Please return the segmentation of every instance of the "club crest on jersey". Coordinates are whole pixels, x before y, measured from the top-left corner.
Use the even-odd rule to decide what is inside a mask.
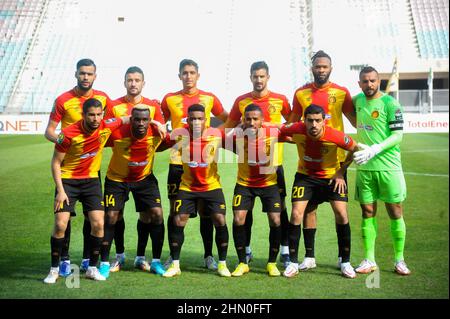
[[[336,97],[334,95],[330,95],[332,96],[329,96],[328,101],[329,104],[333,104],[336,103]]]
[[[117,119],[115,118],[111,118],[106,120],[105,119],[105,124],[108,124],[116,122]]]
[[[276,109],[277,110],[275,106],[271,105],[269,105],[268,110],[269,113],[272,114],[276,113]]]
[[[62,144],[63,141],[65,137],[66,136],[62,133],[60,133],[57,138],[57,142],[58,144]]]
[[[374,110],[371,114],[371,116],[373,119],[377,119],[379,116],[379,112],[378,110]]]

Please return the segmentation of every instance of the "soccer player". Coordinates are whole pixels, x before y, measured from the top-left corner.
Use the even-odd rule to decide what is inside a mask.
[[[266,269],[270,276],[281,276],[280,272],[277,267],[276,260],[280,248],[281,236],[280,213],[282,208],[279,188],[277,184],[277,167],[273,165],[275,152],[273,150],[280,134],[276,127],[268,127],[263,124],[264,117],[262,109],[257,104],[248,104],[245,109],[244,114],[243,133],[241,137],[234,134],[237,154],[239,155],[237,181],[234,191],[233,202],[233,236],[238,257],[240,262],[231,276],[239,277],[249,272],[249,268],[245,250],[246,236],[246,228],[244,224],[248,210],[252,208],[256,197],[260,197],[262,203],[263,211],[267,213],[270,228],[269,239],[269,257]]]
[[[403,129],[403,114],[402,106],[394,98],[379,91],[380,79],[377,71],[372,67],[368,66],[361,70],[359,76],[359,85],[362,92],[353,98],[357,113],[357,132],[358,140],[363,144],[358,144],[363,150],[354,153],[354,159],[357,164],[356,183],[356,198],[360,203],[362,211],[362,231],[365,254],[365,258],[355,270],[359,273],[369,273],[377,269],[375,258],[375,244],[377,233],[377,223],[376,219],[377,205],[377,200],[384,201],[391,223],[391,234],[394,246],[395,272],[401,275],[407,275],[411,273],[404,260],[404,251],[406,232],[406,228],[403,216],[402,202],[406,199],[406,185],[402,169],[400,147]]]
[[[259,106],[263,112],[264,121],[279,124],[281,124],[283,118],[287,121],[289,118],[291,110],[287,98],[283,95],[269,91],[268,86],[268,82],[270,78],[268,64],[263,61],[259,61],[252,64],[250,70],[250,79],[253,85],[253,91],[240,96],[235,101],[225,124],[224,128],[236,127],[241,121],[247,106],[253,104]],[[282,167],[283,149],[283,143],[278,143],[275,149],[275,164],[277,171],[277,183],[281,198],[281,229],[282,233],[281,250],[281,259],[286,266],[289,261],[288,239],[287,232],[289,222],[285,203],[286,189],[283,166]],[[246,258],[248,263],[253,258],[250,245],[251,237],[251,230],[253,222],[252,207],[250,207],[246,215],[245,225],[246,231]]]
[[[58,135],[55,130],[60,122],[62,130],[72,124],[77,122],[82,119],[82,113],[83,103],[90,98],[94,98],[100,101],[102,105],[102,109],[106,111],[110,107],[111,103],[110,99],[104,92],[93,89],[92,87],[96,78],[96,64],[90,59],[82,59],[77,62],[75,76],[77,80],[77,86],[70,90],[62,94],[56,98],[52,111],[50,114],[48,124],[45,133],[45,137],[51,142],[56,143],[58,139]],[[70,275],[70,263],[69,250],[71,227],[70,218],[66,228],[65,239],[61,256],[60,275],[65,276]],[[89,262],[89,245],[91,231],[90,226],[91,225],[87,216],[87,212],[83,212],[85,216],[83,227],[83,258],[80,270],[86,272]],[[76,215],[74,210],[73,215]]]
[[[91,224],[89,262],[85,277],[96,280],[105,280],[106,278],[100,274],[96,266],[98,261],[101,243],[103,237],[104,215],[101,184],[98,175],[100,167],[103,148],[110,134],[128,119],[110,119],[103,122],[103,104],[94,97],[83,102],[83,119],[63,129],[57,139],[51,165],[53,178],[56,186],[54,206],[55,218],[54,227],[51,239],[51,265],[50,272],[43,282],[51,284],[55,283],[59,275],[59,263],[64,241],[64,234],[72,212],[78,199],[81,201]]]
[[[332,71],[332,61],[330,56],[321,50],[313,54],[311,71],[315,82],[308,83],[296,90],[293,100],[293,107],[289,123],[294,123],[305,117],[303,116],[310,104],[320,105],[325,111],[326,117],[325,125],[344,132],[343,115],[347,118],[354,127],[356,127],[355,111],[351,96],[347,88],[338,85],[330,81],[330,75]],[[305,258],[298,268],[304,271],[316,267],[314,247],[316,228],[316,213],[318,204],[311,200],[305,212],[303,226],[305,253]],[[345,153],[343,149],[338,149],[338,157],[340,162],[343,162],[345,158]],[[338,255],[338,267],[340,268],[342,256]]]
[[[217,165],[216,158],[218,150],[222,146],[224,138],[222,132],[215,128],[206,127],[206,116],[205,107],[199,104],[193,104],[188,109],[188,123],[185,127],[174,130],[171,134],[171,139],[177,139],[180,146],[183,171],[179,188],[174,207],[176,215],[172,219],[173,226],[168,229],[170,251],[172,262],[163,277],[173,277],[181,274],[179,258],[184,238],[184,228],[189,219],[189,215],[195,212],[196,206],[199,200],[203,201],[205,215],[211,218],[216,230],[216,242],[219,258],[217,271],[220,276],[227,277],[231,276],[226,264],[226,260],[229,236],[225,218],[226,210],[225,201],[220,182],[220,178],[217,172]]]
[[[291,262],[283,273],[284,277],[295,277],[298,273],[298,248],[301,235],[301,224],[308,202],[313,199],[318,205],[325,201],[329,201],[335,215],[336,229],[338,241],[339,253],[342,259],[340,267],[342,276],[355,279],[356,275],[350,263],[351,234],[347,211],[348,192],[344,175],[347,168],[351,163],[353,153],[357,148],[356,143],[349,137],[342,132],[325,125],[326,113],[322,107],[312,104],[304,112],[304,122],[291,123],[280,128],[283,134],[291,136],[297,147],[299,159],[297,171],[293,185],[291,197],[292,205],[292,210],[289,227],[289,246]],[[338,148],[349,151],[343,163],[338,160]]]
[[[147,106],[150,113],[150,120],[155,120],[162,124],[165,124],[161,111],[160,103],[156,100],[151,100],[142,96],[142,90],[145,85],[144,74],[141,68],[135,66],[131,66],[126,70],[124,84],[127,94],[112,102],[112,107],[110,108],[105,116],[106,118],[127,116],[131,115],[132,108],[138,104]],[[114,240],[116,248],[116,257],[113,261],[110,268],[110,272],[118,272],[125,262],[124,242],[125,223],[123,217],[123,210],[120,210],[115,226],[114,235]],[[150,266],[145,260],[145,255],[144,258],[135,258],[135,267],[136,267],[145,271],[150,271]],[[138,232],[138,243],[147,242],[148,236],[142,238],[139,236],[140,232]],[[157,127],[165,130],[165,126],[159,126]],[[140,229],[140,222],[138,219],[138,229]]]
[[[154,126],[148,127],[151,120],[149,106],[145,104],[138,104],[132,108],[130,123],[113,132],[108,141],[107,146],[113,146],[113,153],[109,165],[105,181],[104,203],[106,212],[105,225],[105,234],[102,246],[100,272],[104,277],[108,279],[110,269],[109,258],[109,253],[115,229],[115,225],[121,211],[123,215],[124,206],[131,190],[134,198],[136,211],[140,213],[137,225],[138,235],[137,255],[135,265],[149,265],[145,269],[161,275],[166,271],[160,262],[160,260],[164,239],[164,232],[163,215],[157,179],[152,173],[155,152],[161,142],[160,134]],[[152,240],[152,247],[153,259],[150,266],[145,259],[145,251],[149,235]],[[144,270],[142,266],[138,267]]]
[[[205,108],[205,125],[209,128],[211,113],[224,122],[227,120],[228,114],[223,108],[222,104],[214,94],[203,91],[197,88],[197,82],[200,77],[198,70],[198,65],[195,61],[188,59],[183,59],[179,65],[179,72],[178,76],[182,83],[183,89],[177,92],[167,94],[163,99],[161,105],[162,111],[166,122],[171,121],[172,129],[183,127],[186,123],[188,115],[188,107],[194,104],[202,104]],[[170,149],[171,155],[167,182],[168,192],[168,197],[170,201],[170,212],[167,223],[169,233],[173,224],[172,220],[175,214],[175,209],[174,205],[183,172],[183,168],[180,156],[180,152],[175,149]],[[200,214],[200,232],[202,237],[204,248],[204,261],[207,268],[213,270],[217,269],[217,264],[213,257],[212,249],[213,243],[213,225],[211,219],[203,215],[201,202],[199,202],[198,210]],[[172,262],[170,256],[164,265],[167,266]],[[197,213],[195,210],[190,217],[195,217]]]

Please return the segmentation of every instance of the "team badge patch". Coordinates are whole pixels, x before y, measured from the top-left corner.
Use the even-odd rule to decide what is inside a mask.
[[[63,141],[65,137],[63,133],[60,133],[57,138],[57,142],[58,144],[62,144]]]
[[[344,136],[344,142],[347,146],[350,142],[350,138],[348,136]]]
[[[105,124],[108,124],[116,122],[117,119],[115,118],[111,118],[106,120],[105,119]]]
[[[333,104],[336,103],[336,97],[332,95],[330,97],[329,95],[328,102],[329,104]]]
[[[379,116],[379,112],[376,110],[371,113],[371,117],[374,119],[377,119]]]
[[[269,105],[268,111],[270,114],[274,114],[276,111],[276,107],[272,105]]]

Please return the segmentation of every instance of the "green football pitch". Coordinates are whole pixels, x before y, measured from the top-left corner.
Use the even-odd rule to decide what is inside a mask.
[[[42,136],[0,136],[0,278],[0,298],[85,298],[89,299],[132,298],[232,298],[246,299],[361,298],[449,298],[449,226],[448,222],[449,186],[448,164],[449,134],[405,134],[402,146],[403,166],[408,189],[408,197],[404,204],[405,220],[407,227],[405,258],[412,272],[410,276],[402,277],[393,273],[393,251],[387,214],[382,204],[378,213],[379,227],[376,248],[377,261],[380,271],[370,275],[361,275],[352,280],[343,278],[337,268],[337,242],[333,215],[328,203],[319,206],[316,245],[317,268],[289,279],[283,277],[269,278],[265,271],[268,253],[268,222],[259,202],[255,205],[252,244],[255,259],[250,265],[251,273],[239,278],[223,278],[203,268],[203,248],[199,231],[199,218],[190,219],[185,231],[185,240],[181,256],[181,277],[163,278],[133,269],[137,238],[136,225],[137,216],[132,199],[128,202],[125,213],[126,226],[125,241],[127,260],[124,269],[111,275],[107,282],[96,282],[83,278],[61,279],[54,285],[45,285],[42,281],[50,268],[50,237],[53,221],[52,207],[54,190],[50,167],[53,145]],[[352,235],[352,262],[355,266],[364,258],[360,227],[361,217],[359,205],[353,200],[355,173],[353,164],[348,173],[350,195],[349,212]],[[232,271],[238,262],[234,247],[231,229],[232,220],[231,199],[236,177],[237,164],[219,164],[221,179],[228,205],[227,222],[230,235],[228,266]],[[73,219],[70,253],[72,263],[79,264],[81,260],[83,219],[80,206],[77,207],[78,216]],[[166,194],[166,183],[168,164],[168,151],[157,154],[154,170],[159,181],[166,221],[168,206]],[[295,145],[286,145],[284,165],[287,185],[290,191],[296,168],[297,157]],[[106,149],[104,155],[101,175],[104,176],[112,150]],[[167,230],[162,259],[168,256]],[[300,258],[304,255],[303,239],[300,244]],[[149,240],[146,257],[151,257],[151,245]],[[113,244],[111,258],[116,252]]]

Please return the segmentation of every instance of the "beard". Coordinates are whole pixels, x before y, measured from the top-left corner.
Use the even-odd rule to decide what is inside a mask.
[[[81,81],[78,81],[77,84],[78,88],[83,91],[88,91],[92,88],[93,84],[92,82],[88,87],[84,87]]]
[[[322,85],[328,82],[329,78],[331,73],[328,73],[325,77],[321,78],[318,74],[314,74],[313,72],[314,82],[320,85]]]

